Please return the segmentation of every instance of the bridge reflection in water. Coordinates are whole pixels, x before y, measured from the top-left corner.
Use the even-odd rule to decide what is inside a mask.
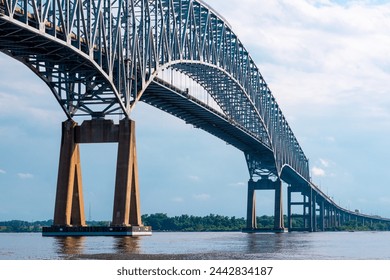
[[[339,206],[310,181],[308,161],[294,134],[268,86],[250,55],[225,19],[207,4],[199,0],[104,0],[96,1],[68,0],[64,1],[50,0],[0,0],[0,51],[26,65],[46,83],[69,120],[63,123],[60,159],[54,219],[54,227],[61,229],[62,234],[69,233],[69,227],[86,227],[79,150],[79,144],[114,142],[118,143],[118,154],[112,226],[129,228],[126,234],[141,234],[144,228],[141,220],[134,122],[130,120],[131,112],[138,102],[146,102],[214,135],[243,151],[249,172],[247,207],[247,224],[245,232],[272,231],[285,232],[283,217],[282,196],[283,181],[288,185],[288,230],[316,231],[329,229],[354,221],[365,223],[389,223],[390,220],[349,211]],[[258,229],[256,222],[256,206],[255,193],[262,190],[271,190],[275,191],[274,226],[269,229]],[[110,119],[119,115],[125,118],[118,124],[114,124]],[[74,120],[91,117],[79,126]],[[294,221],[299,219],[302,226],[294,227]]]
[[[140,245],[140,237],[113,237],[112,242],[107,242],[106,248],[99,248],[98,252],[94,252],[91,248],[90,244],[88,244],[88,237],[84,236],[68,236],[64,237],[55,237],[55,245],[58,256],[65,258],[82,258],[88,255],[91,257],[92,255],[96,258],[109,258],[107,254],[113,255],[117,255],[119,259],[121,254],[130,254],[134,255],[141,254]]]

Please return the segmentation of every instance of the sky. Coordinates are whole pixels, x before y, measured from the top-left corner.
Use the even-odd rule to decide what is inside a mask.
[[[390,129],[390,1],[268,0],[207,0],[209,4],[228,21],[258,66],[310,162],[312,181],[344,208],[390,218],[390,150],[389,145]],[[244,218],[246,214],[247,183],[249,175],[242,152],[214,137],[148,105],[139,103],[132,114],[137,126],[137,146],[142,214],[165,213],[171,216],[184,214],[204,216],[211,213]],[[45,84],[23,65],[0,53],[0,220],[44,220],[53,218],[59,153],[61,122],[67,118]],[[84,194],[87,219],[111,220],[115,175],[117,144],[90,144],[81,146],[81,154]],[[257,191],[257,215],[273,214],[273,193],[269,191]]]

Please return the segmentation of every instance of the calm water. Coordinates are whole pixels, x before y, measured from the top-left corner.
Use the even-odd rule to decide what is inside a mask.
[[[16,260],[21,259],[73,259],[82,258],[93,259],[97,258],[118,259],[130,257],[135,258],[141,258],[159,259],[163,258],[184,259],[260,259],[283,260],[290,259],[299,260],[348,259],[352,260],[361,259],[367,260],[378,259],[385,259],[390,260],[390,232],[331,232],[309,233],[261,234],[245,234],[237,232],[221,233],[160,233],[154,232],[153,236],[136,238],[128,237],[71,237],[64,238],[42,237],[40,233],[0,233],[0,259]]]

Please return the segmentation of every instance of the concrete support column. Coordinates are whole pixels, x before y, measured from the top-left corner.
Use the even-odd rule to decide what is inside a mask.
[[[292,231],[292,204],[291,206],[292,200],[292,187],[290,186],[288,187],[287,196],[288,196],[287,200],[288,210],[287,208],[288,222],[288,227],[289,231]]]
[[[313,232],[314,224],[315,209],[313,209],[313,198],[314,196],[312,188],[310,191],[309,204],[309,227],[311,232]]]
[[[118,143],[118,151],[113,215],[112,226],[128,226],[143,227],[141,219],[140,207],[137,158],[136,153],[135,122],[126,118],[120,121],[119,125],[114,124],[113,120],[95,119],[86,121],[80,126],[71,120],[65,121],[62,125],[62,136],[56,198],[54,220],[54,226],[86,226],[84,210],[79,145],[81,143]]]
[[[112,225],[123,226],[142,226],[140,209],[138,175],[137,158],[136,153],[135,122],[128,119],[120,120],[119,127],[119,132],[118,151],[116,177],[114,203]]]
[[[332,205],[331,210],[331,220],[332,228],[334,229],[336,226],[336,211],[334,207]]]
[[[333,215],[333,210],[332,206],[329,206],[328,211],[328,215],[329,219],[328,217],[329,224],[328,222],[328,227],[333,229],[334,227],[333,220],[334,222]]]
[[[307,196],[303,193],[302,194],[303,199],[302,206],[303,223],[303,228],[305,228],[306,229],[308,225],[307,226],[308,222],[306,209],[307,205],[307,198],[306,200]]]
[[[282,182],[279,178],[275,183],[276,183],[275,188],[275,196],[274,223],[274,230],[280,230],[284,229],[283,209],[282,189]]]
[[[54,216],[54,225],[71,226],[86,226],[85,217],[82,184],[81,170],[79,146],[75,141],[75,128],[78,124],[70,120],[69,120],[62,123],[62,135],[60,153],[59,167],[57,183],[57,187]]]
[[[317,202],[317,196],[316,194],[312,194],[312,231],[315,232],[317,231],[317,212],[316,208]]]
[[[341,212],[339,211],[337,211],[337,227],[340,227],[341,225]]]
[[[253,180],[251,178],[248,183],[248,189],[247,208],[247,216],[246,225],[247,229],[256,229],[257,227],[256,214],[256,209],[255,203],[256,205],[255,189]]]
[[[319,209],[320,211],[320,225],[319,225],[321,230],[324,231],[325,229],[325,207],[323,199],[320,203]]]

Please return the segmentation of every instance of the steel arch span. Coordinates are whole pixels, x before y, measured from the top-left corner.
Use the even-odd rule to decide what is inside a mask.
[[[251,178],[267,178],[271,175],[292,184],[302,184],[312,192],[325,197],[310,181],[308,161],[294,134],[254,61],[227,21],[207,4],[199,0],[0,0],[0,51],[20,61],[32,70],[48,85],[58,102],[69,119],[79,116],[90,116],[94,119],[101,119],[122,113],[129,119],[132,110],[139,101],[147,102],[215,135],[243,151],[247,161]],[[184,89],[161,78],[161,73],[166,69],[181,73],[203,88],[219,107],[218,111],[192,96],[189,88]],[[263,179],[265,186],[253,186],[253,190],[268,188],[269,181]],[[248,205],[252,198],[248,195]]]
[[[156,76],[165,68],[175,69],[190,77],[204,87],[221,108],[225,117],[242,127],[249,134],[256,138],[263,147],[260,151],[245,150],[249,168],[252,176],[270,172],[279,177],[284,165],[289,165],[305,179],[309,179],[308,162],[292,131],[256,65],[228,23],[218,14],[206,4],[201,1],[185,0],[132,0],[106,0],[92,1],[70,0],[66,1],[52,0],[41,1],[35,0],[0,0],[2,8],[1,15],[1,51],[17,59],[29,67],[48,85],[64,111],[70,118],[80,115],[90,115],[95,118],[124,113],[128,117],[133,107],[141,99],[147,102],[150,98],[142,97],[149,85],[156,81]]]

